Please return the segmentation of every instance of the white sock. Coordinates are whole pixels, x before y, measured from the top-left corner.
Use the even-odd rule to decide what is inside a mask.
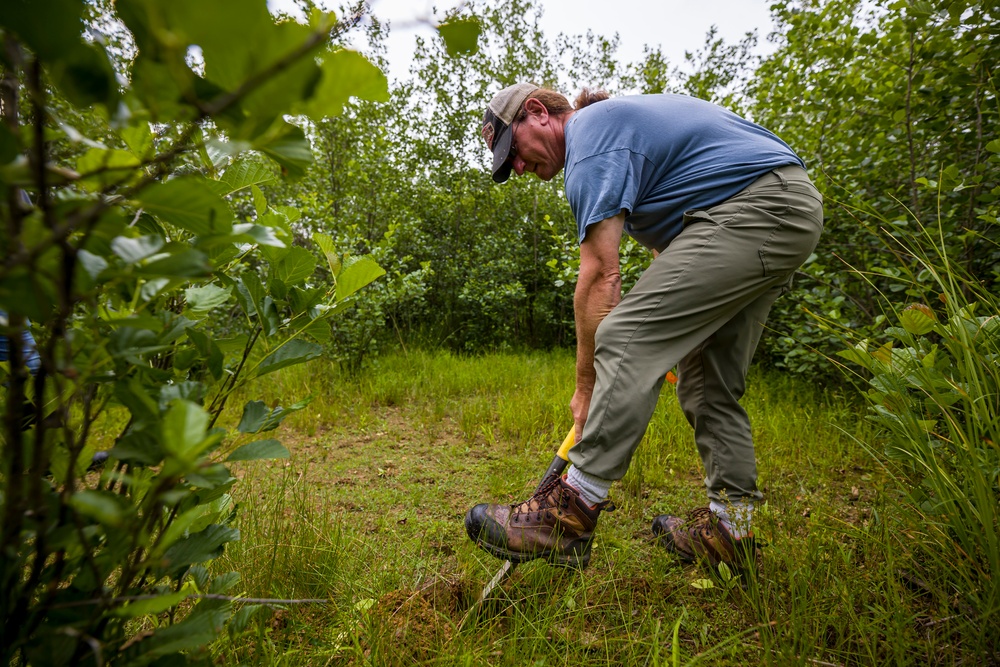
[[[713,500],[709,503],[711,511],[717,515],[720,521],[724,525],[734,538],[739,539],[751,532],[751,525],[754,506],[752,501],[744,501],[725,503]]]
[[[613,481],[591,475],[573,466],[571,466],[567,476],[567,483],[578,491],[581,497],[589,506],[593,507],[607,499],[609,490]]]

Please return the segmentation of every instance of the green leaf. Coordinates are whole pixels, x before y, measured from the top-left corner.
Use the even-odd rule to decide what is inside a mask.
[[[297,339],[293,339],[284,344],[274,352],[266,357],[257,368],[254,376],[259,377],[286,367],[302,363],[318,357],[322,354],[322,347],[316,344]]]
[[[102,257],[89,252],[85,248],[78,251],[77,258],[80,266],[92,281],[96,281],[101,272],[108,268],[108,262]]]
[[[301,212],[296,208],[288,206],[279,206],[273,207],[280,215],[287,225],[289,225],[297,221],[301,218]]]
[[[155,422],[159,415],[158,404],[145,389],[138,377],[132,376],[115,382],[114,397],[132,413],[132,419],[142,425]],[[112,335],[112,343],[115,343],[115,331]],[[129,345],[128,340],[123,345]]]
[[[224,255],[231,258],[228,253],[232,252],[234,257],[237,251],[234,246],[238,247],[247,244],[258,245],[264,247],[285,248],[287,244],[278,237],[274,227],[250,223],[238,223],[233,226],[232,234],[204,236],[197,237],[195,244],[197,248],[208,251],[212,257],[217,259]]]
[[[151,634],[124,649],[122,664],[137,665],[155,665],[155,667],[179,667],[183,665],[206,664],[189,659],[184,653],[197,654],[198,650],[212,642],[224,629],[225,623],[229,616],[230,603],[214,600],[201,600],[193,612],[180,622],[160,627]],[[179,569],[178,575],[184,571]]]
[[[312,337],[318,342],[322,344],[328,344],[332,339],[331,322],[327,319],[315,319],[302,328],[300,332]]]
[[[206,83],[199,95],[205,101],[213,99],[221,92],[234,90],[280,61],[285,61],[278,76],[272,76],[261,81],[229,111],[214,118],[233,137],[246,138],[257,136],[282,115],[294,112],[301,101],[309,97],[322,73],[314,58],[307,54],[292,60],[287,59],[317,35],[323,37],[329,30],[324,26],[317,26],[316,35],[310,27],[288,20],[276,25],[264,1],[216,0],[207,3],[200,0],[175,0],[171,2],[155,3],[156,13],[164,18],[169,32],[152,31],[152,35],[165,42],[168,47],[175,43],[199,45],[204,58]],[[210,92],[214,86],[219,92]]]
[[[207,276],[212,273],[212,266],[205,254],[198,250],[192,249],[185,249],[154,260],[137,267],[136,272],[145,276],[160,276],[170,278],[187,278]]]
[[[119,86],[107,53],[102,47],[96,44],[85,42],[78,38],[75,43],[68,46],[59,60],[49,68],[50,77],[56,86],[71,103],[80,108],[86,108],[96,104],[103,104],[110,109],[114,109],[119,101]]]
[[[151,466],[160,464],[164,458],[164,453],[157,438],[147,430],[139,430],[133,429],[125,434],[110,451],[111,455],[121,461],[138,463],[144,465]]]
[[[254,207],[258,217],[263,216],[267,211],[267,203],[265,195],[257,185],[252,185],[251,189]]]
[[[477,19],[457,19],[438,26],[438,30],[444,41],[448,55],[453,57],[461,55],[474,54],[478,49],[478,42],[482,27]]]
[[[242,303],[249,318],[256,314],[263,319],[266,312],[264,305],[265,292],[260,280],[256,273],[251,271],[244,274],[237,283],[237,291],[243,295]]]
[[[281,325],[281,318],[277,310],[277,306],[271,296],[265,296],[263,305],[261,323],[263,327],[263,333],[269,337],[277,333]]]
[[[251,620],[257,615],[263,611],[269,609],[264,605],[253,604],[249,605],[245,605],[235,612],[226,627],[231,638],[234,638],[246,630]]]
[[[361,257],[346,260],[340,273],[337,277],[336,296],[338,301],[345,299],[386,273],[375,261],[368,257]]]
[[[275,27],[264,2],[248,2],[244,0],[173,0],[166,3],[154,3],[164,13],[170,29],[187,44],[199,44],[204,55],[206,76],[224,88],[233,89],[276,56],[271,54],[267,38]]]
[[[287,286],[297,285],[311,276],[315,270],[317,262],[315,256],[310,252],[302,247],[294,246],[276,264],[272,265],[272,278],[276,278]]]
[[[186,481],[195,487],[204,491],[209,491],[213,494],[223,494],[230,489],[236,480],[224,465],[219,463],[210,465],[199,465],[195,471],[189,471],[185,476]],[[213,429],[215,437],[211,438],[209,442],[212,448],[220,442],[225,435],[225,429]],[[199,493],[199,497],[204,497],[205,493]]]
[[[274,181],[276,177],[272,166],[267,164],[259,159],[249,158],[242,158],[227,168],[222,177],[218,182],[225,187],[223,194],[230,194],[247,188],[254,187]],[[258,187],[257,192],[261,192]]]
[[[318,118],[341,114],[344,105],[352,97],[374,101],[384,102],[389,100],[388,83],[385,74],[358,52],[343,49],[336,51],[328,52],[323,58],[321,65],[323,75],[307,111],[311,117]]]
[[[192,565],[205,562],[214,559],[223,553],[225,544],[239,539],[239,531],[226,526],[214,524],[200,532],[179,540],[165,552],[162,560],[163,564],[163,570],[176,576]]]
[[[170,452],[186,460],[192,460],[200,454],[206,440],[206,432],[210,422],[210,415],[200,406],[187,400],[178,400],[169,408],[164,416],[161,429],[164,447]]]
[[[22,267],[13,271],[8,275],[0,279],[0,302],[8,313],[19,313],[35,321],[46,321],[52,311],[55,296],[53,292],[53,285],[48,281],[44,281],[37,270],[29,272],[28,267]],[[31,298],[24,297],[31,294]]]
[[[176,63],[171,67],[153,57],[156,47],[146,49],[140,36],[142,32],[125,18],[129,13],[124,8],[138,4],[139,0],[121,0],[115,3],[119,14],[128,25],[139,42],[139,52],[132,64],[131,71],[131,93],[135,95],[149,112],[151,120],[155,122],[165,122],[177,120],[190,120],[193,113],[187,105],[180,88],[189,88],[195,75],[185,66]]]
[[[923,304],[912,304],[903,310],[899,316],[900,322],[903,328],[908,332],[914,335],[925,335],[933,330],[936,321],[936,317],[931,309],[927,306]]]
[[[77,159],[76,168],[81,176],[81,184],[93,190],[98,190],[111,184],[124,183],[138,175],[138,167],[141,161],[131,153],[124,150],[92,148]]]
[[[292,221],[289,216],[284,213],[274,212],[275,213],[267,212],[265,214],[259,215],[257,220],[258,224],[274,228],[280,230],[289,237],[293,237],[293,232],[290,223]],[[283,209],[286,207],[279,207]]]
[[[212,189],[201,176],[185,176],[162,183],[156,183],[142,190],[136,197],[136,202],[147,211],[162,221],[172,224],[197,235],[229,233],[232,228],[233,215],[228,205]]]
[[[116,494],[105,491],[85,490],[72,495],[70,499],[70,505],[79,513],[107,526],[118,527],[124,526],[129,515],[130,511],[122,497]]]
[[[285,66],[279,76],[269,78],[239,103],[246,118],[237,132],[244,137],[253,136],[281,117],[292,112],[298,113],[313,94],[322,76],[322,71],[313,54],[299,58],[289,66]],[[268,65],[296,51],[300,51],[303,44],[315,39],[315,33],[308,27],[289,20],[273,26],[267,35]],[[261,63],[260,46],[256,45],[255,53],[258,69]]]
[[[239,572],[231,571],[218,576],[213,579],[207,591],[211,594],[225,594],[230,592],[239,582],[241,577]]]
[[[849,349],[838,351],[837,356],[858,364],[871,371],[874,362],[872,355],[865,349],[855,347]]]
[[[213,377],[217,380],[221,378],[223,373],[224,359],[224,355],[218,344],[216,339],[210,337],[205,333],[193,328],[188,328],[187,331],[188,336],[194,344],[201,357],[206,360],[209,370]]]
[[[190,593],[186,588],[173,593],[158,595],[150,599],[133,601],[124,606],[113,610],[112,615],[125,618],[133,618],[153,614],[159,614],[172,608],[187,598]]]
[[[305,288],[293,287],[288,292],[288,301],[293,314],[301,314],[325,303],[325,288],[317,287]]]
[[[709,579],[696,579],[691,582],[691,586],[695,588],[700,590],[704,590],[714,588],[714,583]]]
[[[290,454],[288,450],[278,441],[273,439],[266,439],[253,442],[239,447],[230,454],[226,459],[227,462],[232,461],[242,461],[272,459],[289,458]]]
[[[119,133],[131,152],[136,156],[141,158],[145,158],[153,146],[153,136],[148,122],[139,122],[139,123],[125,127]]]
[[[84,7],[84,0],[5,0],[3,10],[0,14],[0,25],[14,33],[36,54],[44,60],[58,60],[67,56],[72,47],[79,43],[83,28],[82,16]]]
[[[213,500],[207,500],[204,493],[198,493],[199,504],[177,515],[164,532],[157,545],[158,551],[151,553],[151,558],[157,559],[175,542],[189,533],[197,533],[220,521],[224,516],[228,516],[233,510],[233,497],[224,492]],[[200,583],[199,588],[204,589]]]
[[[199,403],[203,400],[206,392],[206,388],[202,383],[195,381],[184,381],[165,385],[160,388],[159,403],[160,409],[165,409],[176,400],[186,400]]]
[[[276,236],[274,227],[257,224],[247,223],[241,223],[234,226],[234,233],[244,237],[244,240],[251,241],[260,245],[279,248],[285,248],[286,244]]]
[[[312,165],[314,158],[310,144],[302,129],[284,122],[282,131],[276,135],[270,136],[255,143],[254,147],[261,151],[276,161],[287,176],[293,179],[301,178],[305,174],[305,170]]]
[[[169,348],[161,342],[158,335],[154,332],[146,329],[128,326],[123,326],[112,332],[109,336],[107,350],[114,358],[123,359],[129,363],[137,365],[147,365],[149,357]]]
[[[336,251],[334,240],[329,235],[319,232],[314,232],[312,238],[326,258],[332,275],[336,276],[341,271],[341,261]]]
[[[128,264],[134,264],[160,251],[164,245],[164,239],[157,236],[144,236],[136,238],[118,236],[111,240],[110,246],[113,252]]]
[[[200,287],[192,287],[185,290],[185,298],[187,307],[191,312],[201,315],[206,314],[215,308],[225,305],[231,296],[231,288],[222,288],[214,284],[210,284]]]
[[[286,408],[278,406],[271,410],[261,401],[253,400],[245,404],[243,414],[237,430],[243,433],[257,433],[272,430],[278,427],[287,416],[303,409],[311,403],[313,397],[311,396]]]
[[[237,430],[243,433],[256,433],[262,429],[270,413],[265,403],[258,400],[251,400],[245,404],[243,414]]]

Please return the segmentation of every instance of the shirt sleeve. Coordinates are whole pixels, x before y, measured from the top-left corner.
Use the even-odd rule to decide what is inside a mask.
[[[565,188],[567,197],[578,226],[578,239],[582,244],[588,226],[619,214],[624,210],[627,214],[631,212],[637,199],[640,188],[641,169],[644,158],[627,149],[619,149],[586,157],[575,163],[565,174]]]

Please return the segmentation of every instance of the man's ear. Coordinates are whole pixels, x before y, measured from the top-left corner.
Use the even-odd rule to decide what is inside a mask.
[[[532,115],[538,116],[540,122],[543,124],[548,121],[548,111],[544,104],[535,98],[529,98],[524,102],[524,107],[527,112]]]

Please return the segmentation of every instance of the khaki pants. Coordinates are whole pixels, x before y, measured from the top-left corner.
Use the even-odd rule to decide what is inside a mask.
[[[732,198],[710,209],[686,212],[684,231],[655,259],[636,284],[598,327],[595,344],[596,385],[581,441],[570,452],[571,463],[588,474],[611,480],[623,478],[651,419],[666,372],[678,366],[678,394],[681,407],[695,431],[695,440],[705,468],[709,498],[723,502],[760,499],[749,418],[739,402],[745,391],[745,377],[772,304],[789,285],[794,272],[815,249],[822,231],[822,198],[802,168],[791,166],[773,170]]]

